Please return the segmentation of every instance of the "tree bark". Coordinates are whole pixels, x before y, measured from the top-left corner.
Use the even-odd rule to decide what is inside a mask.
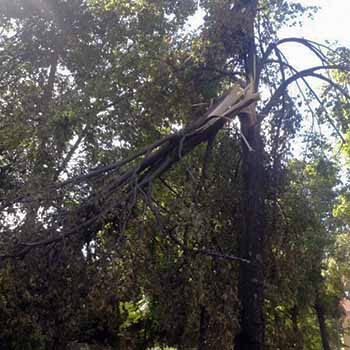
[[[263,349],[264,343],[264,333],[265,325],[263,312],[264,294],[264,277],[263,264],[265,225],[264,190],[263,161],[263,146],[258,125],[246,125],[250,122],[245,120],[242,124],[242,130],[249,144],[255,150],[251,152],[243,141],[242,175],[243,181],[242,202],[243,206],[242,211],[242,225],[240,237],[240,256],[250,261],[250,264],[241,262],[239,270],[239,277],[238,292],[241,305],[240,325],[241,329],[235,340],[235,350],[259,350]]]
[[[292,309],[291,310],[291,319],[293,327],[293,331],[295,340],[295,344],[294,342],[295,349],[303,349],[303,336],[299,329],[298,320],[299,311],[297,305],[294,305]]]
[[[242,136],[242,167],[241,171],[242,181],[242,221],[239,241],[240,257],[249,260],[250,263],[241,262],[239,270],[238,293],[241,305],[240,322],[240,331],[235,340],[235,350],[262,350],[264,346],[265,326],[263,307],[264,303],[264,271],[263,267],[264,255],[264,245],[266,226],[263,155],[264,155],[264,148],[261,134],[260,125],[257,121],[255,105],[251,105],[247,111],[240,116],[241,130],[245,140]],[[245,73],[247,82],[252,88],[256,92],[259,79],[256,75],[257,67],[257,58],[254,31],[254,26],[257,9],[257,0],[239,1],[240,6],[246,8],[246,20],[245,32],[246,36],[245,67]]]
[[[323,350],[328,350],[332,349],[330,347],[328,334],[325,319],[325,313],[324,308],[321,301],[320,301],[318,296],[317,295],[315,305],[315,309],[319,325],[322,344],[322,346]]]
[[[207,336],[206,338],[208,324],[209,322],[209,315],[207,310],[205,306],[202,305],[200,308],[200,320],[199,331],[198,346],[198,350],[207,350]]]

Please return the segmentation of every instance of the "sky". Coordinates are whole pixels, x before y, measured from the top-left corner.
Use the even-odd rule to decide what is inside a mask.
[[[350,0],[298,0],[304,5],[313,5],[321,7],[321,8],[315,16],[314,20],[305,20],[302,28],[295,28],[286,30],[286,35],[291,31],[300,36],[316,41],[323,41],[327,40],[334,41],[339,41],[339,44],[350,47]]]
[[[306,6],[316,6],[320,7],[313,20],[305,18],[302,27],[297,26],[292,28],[286,28],[281,31],[280,36],[281,38],[295,36],[304,38],[323,43],[327,41],[333,42],[338,41],[339,45],[350,47],[350,0],[295,0],[294,2],[299,2]],[[199,11],[197,13],[190,22],[190,26],[193,29],[200,25],[203,21],[202,20],[203,12]],[[301,51],[301,57],[305,57]]]
[[[280,33],[280,38],[287,37],[301,37],[321,43],[325,43],[328,41],[331,43],[338,44],[335,46],[346,46],[350,48],[350,0],[299,0],[302,4],[306,6],[308,5],[319,6],[320,8],[314,16],[314,19],[309,19],[305,18],[301,27],[297,26],[290,28],[284,28]],[[283,49],[289,60],[293,65],[299,69],[304,69],[309,66],[316,65],[320,62],[312,60],[312,55],[299,45],[288,44]]]

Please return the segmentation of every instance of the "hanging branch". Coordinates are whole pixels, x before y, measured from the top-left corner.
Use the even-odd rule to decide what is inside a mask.
[[[126,159],[106,167],[94,170],[87,174],[73,178],[61,183],[57,183],[51,188],[59,189],[70,184],[77,184],[92,178],[104,176],[109,181],[96,192],[89,197],[81,206],[72,212],[62,209],[58,222],[51,227],[34,233],[38,236],[45,236],[49,238],[35,240],[31,242],[19,242],[10,254],[3,254],[0,258],[15,257],[24,257],[31,249],[56,243],[73,235],[83,235],[94,234],[103,227],[103,223],[107,217],[115,216],[117,212],[135,204],[135,197],[139,189],[147,188],[152,182],[199,145],[208,141],[229,121],[259,99],[259,93],[252,93],[250,87],[242,89],[239,84],[234,84],[230,90],[204,115],[200,118],[186,126],[181,130],[158,141],[142,149]],[[128,168],[118,175],[124,167]],[[74,225],[68,224],[73,221]]]
[[[307,77],[314,77],[326,81],[336,88],[343,90],[343,89],[329,79],[315,72],[322,70],[341,70],[345,69],[341,66],[335,65],[331,65],[327,66],[318,66],[299,71],[292,76],[287,79],[283,82],[281,84],[275,92],[269,101],[261,111],[260,113],[260,121],[264,120],[264,117],[268,115],[272,108],[278,103],[280,98],[284,93],[288,86],[299,79]],[[344,90],[343,93],[347,93]]]
[[[60,191],[66,186],[86,183],[95,179],[104,180],[104,184],[75,210],[59,209],[58,218],[50,228],[44,228],[35,234],[39,237],[47,237],[28,242],[18,243],[12,252],[1,257],[16,256],[23,256],[33,248],[59,242],[67,237],[78,234],[85,235],[89,234],[93,235],[102,228],[106,218],[115,218],[117,212],[135,205],[138,191],[148,186],[176,163],[202,143],[208,143],[227,122],[232,120],[235,116],[247,114],[249,107],[257,102],[259,95],[255,91],[263,66],[268,63],[270,54],[274,51],[278,52],[278,46],[284,43],[291,42],[300,43],[312,51],[321,60],[322,65],[303,70],[298,72],[294,70],[294,74],[290,77],[286,78],[281,65],[282,82],[260,113],[258,122],[262,122],[265,116],[280,102],[280,98],[284,95],[289,85],[301,79],[306,82],[305,77],[313,77],[325,81],[339,91],[350,100],[349,96],[345,90],[330,79],[322,75],[318,71],[344,70],[344,66],[336,65],[331,65],[318,44],[304,39],[292,38],[287,38],[270,45],[265,52],[257,69],[255,80],[244,89],[241,82],[236,82],[228,92],[205,114],[179,131],[165,137],[145,147],[128,157],[111,165],[91,170],[86,174],[74,177],[62,182],[57,182],[47,187],[50,193]],[[45,197],[38,194],[36,196],[28,195],[6,204],[3,209],[17,203],[32,201],[45,202]],[[279,64],[282,65],[282,56],[277,54]],[[292,67],[287,63],[283,62],[283,66]],[[243,140],[245,135],[241,134]]]
[[[269,102],[262,111],[261,114],[262,119],[269,113],[271,109],[274,105],[284,93],[289,85],[294,82],[297,84],[298,88],[303,96],[304,95],[300,88],[298,84],[298,79],[301,79],[314,97],[326,113],[326,117],[328,121],[336,132],[344,144],[345,142],[344,137],[336,126],[329,114],[323,103],[318,95],[308,82],[307,83],[306,77],[312,77],[317,78],[326,82],[331,86],[342,93],[350,101],[350,95],[339,85],[329,78],[314,72],[321,70],[325,70],[328,72],[331,70],[344,70],[344,67],[335,65],[323,66],[318,66],[307,69],[303,71],[299,71],[289,64],[287,60],[280,50],[276,46],[275,48],[276,54],[278,58],[277,63],[282,67],[287,67],[294,75],[287,79],[283,76],[282,82],[280,86],[272,97]],[[314,116],[314,112],[307,101],[308,108],[309,108]],[[305,96],[304,98],[305,102],[306,100]],[[283,58],[285,62],[281,59]]]
[[[278,41],[269,45],[266,50],[261,59],[258,70],[260,74],[271,54],[281,45],[287,43],[295,43],[300,44],[304,46],[312,52],[319,58],[322,63],[329,64],[330,62],[327,57],[318,47],[323,47],[330,51],[335,51],[330,48],[324,45],[305,39],[301,38],[289,37],[290,38],[285,38]]]

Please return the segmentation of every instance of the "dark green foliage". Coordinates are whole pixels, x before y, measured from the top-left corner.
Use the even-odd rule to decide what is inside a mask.
[[[198,350],[230,349],[244,331],[242,285],[247,284],[249,293],[259,292],[262,299],[257,314],[264,311],[265,349],[321,349],[320,327],[316,311],[322,310],[331,349],[340,349],[339,302],[349,288],[349,193],[346,181],[339,181],[342,165],[330,144],[334,140],[321,137],[312,129],[305,138],[306,149],[299,158],[292,153],[293,144],[300,143],[309,109],[319,102],[325,101],[311,116],[330,131],[348,133],[348,73],[344,67],[349,61],[348,49],[332,51],[307,41],[300,41],[329,64],[339,67],[331,77],[337,84],[327,86],[319,96],[302,89],[297,97],[285,82],[299,77],[275,45],[280,27],[296,25],[303,15],[311,16],[316,8],[280,0],[243,1],[213,0],[194,1],[154,0],[34,0],[2,1],[0,7],[0,348],[6,350],[65,349],[74,342],[141,350],[159,346]],[[140,158],[133,158],[122,167],[107,168],[176,130],[199,120],[217,98],[234,84],[245,85],[252,74],[264,97],[256,107],[256,120],[249,126],[249,113],[240,113],[241,129],[254,149],[251,153],[239,130],[238,120],[224,124],[191,145],[196,135],[174,137],[179,145],[164,155],[174,162],[144,185],[141,181],[163,162],[161,157],[151,170],[140,171]],[[255,253],[262,262],[257,281],[244,280],[243,271],[254,277],[257,259],[244,271],[247,255],[242,246],[255,247],[254,236],[262,242]],[[199,6],[204,13],[204,25],[191,34],[186,25]],[[145,159],[167,148],[165,144],[142,154]],[[349,162],[349,137],[345,135],[344,164]],[[129,181],[117,182],[129,173]]]

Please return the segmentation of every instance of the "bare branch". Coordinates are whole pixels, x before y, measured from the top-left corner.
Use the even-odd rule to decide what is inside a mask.
[[[260,112],[260,121],[262,121],[265,116],[268,115],[272,108],[278,103],[280,98],[284,93],[288,86],[297,80],[307,77],[314,77],[323,80],[329,79],[323,76],[316,73],[315,72],[322,70],[342,70],[343,68],[342,66],[334,65],[329,65],[327,66],[318,66],[303,70],[298,72],[284,81],[278,88],[273,95],[270,100]],[[328,84],[331,81],[327,80]]]

